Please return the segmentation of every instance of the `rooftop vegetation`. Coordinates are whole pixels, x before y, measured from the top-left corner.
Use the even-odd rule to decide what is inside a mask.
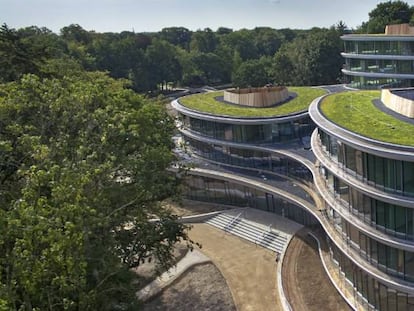
[[[348,92],[331,95],[324,98],[320,105],[320,109],[327,118],[344,128],[356,133],[375,140],[401,145],[414,146],[414,125],[397,119],[375,107],[372,100],[380,98],[380,91],[357,91],[353,92]]]
[[[288,87],[289,92],[297,93],[295,97],[280,105],[274,106],[272,107],[260,108],[241,106],[218,101],[217,97],[223,96],[223,91],[191,95],[184,97],[179,100],[182,105],[190,109],[206,113],[236,117],[265,117],[280,116],[297,113],[302,111],[306,111],[313,99],[326,94],[325,90],[319,88],[305,87]]]

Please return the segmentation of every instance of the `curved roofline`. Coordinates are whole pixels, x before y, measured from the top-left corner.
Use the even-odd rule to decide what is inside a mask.
[[[315,123],[317,127],[356,149],[379,156],[392,159],[412,162],[414,157],[414,147],[389,143],[369,138],[346,129],[326,118],[319,109],[319,105],[321,101],[326,95],[314,100],[311,104],[309,110],[309,114],[311,118]]]
[[[370,72],[356,71],[352,71],[345,69],[341,69],[342,73],[353,76],[371,77],[372,78],[386,78],[405,79],[414,79],[414,74],[402,74],[386,73]]]
[[[347,41],[408,41],[414,41],[414,36],[404,35],[398,35],[372,34],[347,34],[349,35],[344,35],[340,37],[342,40]]]
[[[288,121],[292,121],[303,118],[308,116],[308,110],[301,111],[293,114],[289,114],[284,116],[266,117],[238,117],[222,115],[215,115],[211,114],[190,109],[186,107],[179,103],[178,99],[171,102],[172,107],[181,113],[188,116],[204,120],[212,121],[220,123],[236,124],[255,125],[261,124],[282,123]]]
[[[414,60],[414,55],[395,55],[375,54],[364,54],[348,53],[342,52],[341,54],[344,58],[361,59],[368,59],[381,60],[379,59],[388,60]]]

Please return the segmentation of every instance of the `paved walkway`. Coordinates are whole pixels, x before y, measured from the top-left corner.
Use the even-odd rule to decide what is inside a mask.
[[[240,311],[264,310],[268,311],[277,310],[282,310],[277,293],[276,282],[276,266],[274,253],[266,249],[256,246],[252,243],[241,239],[233,235],[224,233],[223,231],[206,224],[195,224],[193,228],[189,233],[191,239],[201,243],[202,247],[201,251],[209,257],[221,272],[229,285],[236,307]]]

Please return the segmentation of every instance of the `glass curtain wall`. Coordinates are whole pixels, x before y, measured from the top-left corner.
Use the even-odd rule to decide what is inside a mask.
[[[188,176],[184,182],[184,197],[192,200],[243,207],[247,206],[270,212],[271,212],[299,223],[303,225],[315,225],[319,223],[314,216],[300,207],[288,202],[283,198],[276,195],[237,184],[237,183],[199,176]]]
[[[188,143],[187,145],[191,150],[192,152],[205,159],[219,163],[223,165],[229,165],[256,169],[259,170],[273,172],[295,178],[300,181],[304,181],[309,182],[313,181],[313,177],[309,169],[299,162],[283,157],[271,152],[232,147],[229,147],[224,145],[210,144],[189,138],[185,138]]]
[[[414,197],[414,162],[410,162],[390,159],[385,158],[363,152],[342,143],[319,129],[320,141],[325,152],[331,159],[339,164],[347,173],[360,179],[368,184],[387,192],[400,194],[407,196]]]
[[[345,53],[356,54],[384,55],[414,55],[414,41],[369,41],[368,37],[366,41],[344,41]]]
[[[408,240],[414,240],[414,213],[412,208],[395,205],[372,198],[360,192],[337,177],[325,168],[322,168],[323,174],[325,180],[326,188],[335,199],[340,201],[341,205],[359,219],[368,224],[372,227],[389,235]]]
[[[333,262],[337,264],[344,278],[353,285],[353,288],[358,299],[367,309],[373,309],[383,311],[397,311],[414,310],[414,296],[401,291],[398,291],[380,282],[358,266],[356,265],[338,248],[332,242],[328,241],[330,245],[331,254]]]
[[[199,119],[182,115],[181,118],[185,127],[192,131],[204,136],[220,140],[244,143],[278,143],[301,139],[310,135],[316,127],[308,115],[302,119],[280,123],[247,125],[237,124],[223,123]]]

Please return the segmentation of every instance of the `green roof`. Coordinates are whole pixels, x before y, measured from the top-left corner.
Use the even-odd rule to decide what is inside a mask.
[[[216,100],[216,97],[223,96],[223,91],[198,94],[183,97],[179,99],[180,104],[190,109],[205,113],[225,116],[238,117],[275,117],[298,113],[307,110],[312,101],[316,98],[327,93],[325,90],[319,88],[305,87],[288,87],[288,91],[296,93],[298,95],[290,100],[280,105],[264,108],[258,108],[242,106],[227,103]]]
[[[322,113],[331,121],[344,128],[353,132],[372,139],[384,142],[409,146],[414,146],[414,125],[410,123],[402,121],[380,110],[373,104],[373,100],[380,99],[380,91],[353,91],[329,95],[323,99],[319,106]]]

